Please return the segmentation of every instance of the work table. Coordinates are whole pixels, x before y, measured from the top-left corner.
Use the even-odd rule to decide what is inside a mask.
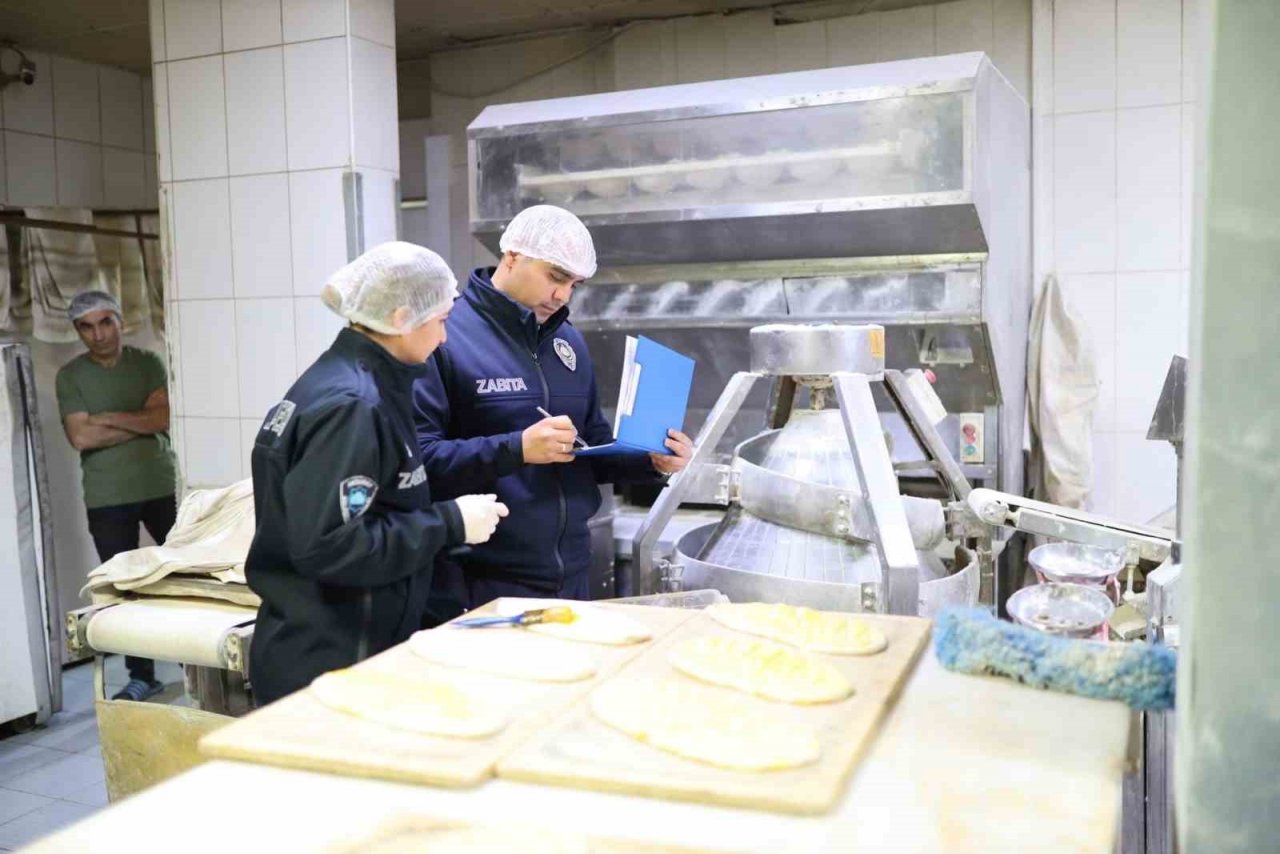
[[[1038,691],[1000,680],[959,675],[943,670],[929,650],[924,653],[836,809],[826,816],[804,817],[497,780],[467,790],[392,783],[228,761],[209,762],[116,805],[32,846],[31,851],[90,850],[126,841],[131,851],[227,851],[248,845],[255,850],[320,851],[358,842],[388,823],[412,816],[466,822],[506,822],[569,829],[613,839],[639,840],[716,851],[975,851],[1112,851],[1119,827],[1122,780],[1130,738],[1131,714],[1122,704]]]

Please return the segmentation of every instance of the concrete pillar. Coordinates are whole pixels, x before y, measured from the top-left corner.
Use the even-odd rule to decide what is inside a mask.
[[[325,277],[365,248],[397,236],[399,166],[393,0],[150,0],[150,13],[163,244],[166,272],[173,432],[186,488],[228,484],[249,475],[248,457],[263,415],[331,341],[341,324],[317,298]]]

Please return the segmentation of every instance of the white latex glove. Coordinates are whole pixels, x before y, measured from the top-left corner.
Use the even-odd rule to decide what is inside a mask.
[[[496,501],[496,495],[492,494],[468,495],[457,498],[455,502],[463,518],[465,531],[465,543],[470,544],[477,544],[485,542],[492,536],[500,519],[507,516],[509,512],[505,504]]]

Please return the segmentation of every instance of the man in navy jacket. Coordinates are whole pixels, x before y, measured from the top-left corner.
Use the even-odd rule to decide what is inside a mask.
[[[453,336],[429,360],[427,376],[415,384],[414,403],[418,440],[434,494],[439,500],[470,493],[495,493],[511,514],[493,537],[460,559],[468,602],[473,608],[500,596],[588,598],[589,536],[587,522],[600,506],[599,482],[654,481],[684,468],[693,451],[690,438],[673,428],[666,443],[673,453],[574,459],[573,443],[579,432],[589,445],[611,442],[613,429],[602,413],[592,362],[581,334],[568,323],[568,302],[574,286],[595,273],[595,250],[586,227],[569,211],[546,205],[525,209],[510,222],[499,243],[503,254],[496,268],[475,270],[449,318]]]

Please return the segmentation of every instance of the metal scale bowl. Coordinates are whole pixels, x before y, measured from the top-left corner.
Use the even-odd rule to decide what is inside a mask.
[[[668,569],[675,569],[684,588],[717,588],[735,601],[781,602],[831,610],[853,611],[874,610],[883,574],[875,515],[862,483],[841,410],[823,408],[835,371],[850,371],[876,382],[884,376],[882,329],[874,326],[775,326],[752,329],[753,370],[761,375],[784,376],[810,389],[811,409],[793,411],[782,428],[764,432],[736,446],[732,465],[735,488],[734,501],[722,521],[692,530],[678,540]],[[943,506],[936,500],[894,495],[901,504],[918,564],[918,613],[929,616],[947,603],[976,603],[980,579],[976,561],[953,574],[934,551],[945,535]],[[888,452],[877,417],[870,441],[888,466]]]

